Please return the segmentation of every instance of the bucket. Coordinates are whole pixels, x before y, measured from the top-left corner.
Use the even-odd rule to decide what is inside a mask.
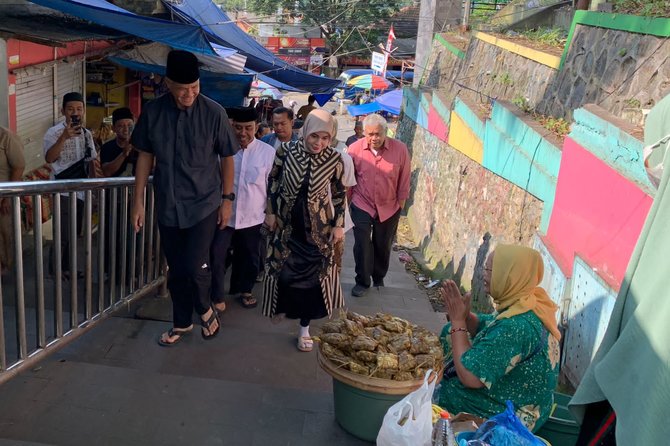
[[[554,401],[557,405],[553,413],[537,433],[540,436],[550,442],[552,446],[575,446],[579,433],[579,426],[567,407],[572,396],[554,392]]]
[[[389,408],[408,394],[417,389],[423,384],[423,379],[403,382],[369,377],[356,374],[338,367],[317,351],[317,359],[322,368],[333,377],[333,385],[335,416],[337,421],[344,430],[358,438],[372,442],[376,440],[385,415]]]
[[[333,378],[333,385],[335,416],[341,427],[346,431],[360,439],[372,442],[376,440],[385,415],[389,408],[404,397],[403,395],[387,395],[358,389]]]

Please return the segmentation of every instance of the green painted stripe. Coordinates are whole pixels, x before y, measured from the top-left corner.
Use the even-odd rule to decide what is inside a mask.
[[[436,40],[440,43],[447,49],[455,55],[460,58],[463,59],[465,58],[465,53],[454,46],[444,39],[440,34],[436,33],[435,36],[435,40]]]
[[[599,12],[579,10],[575,12],[564,50],[559,69],[562,67],[568,53],[573,37],[576,26],[581,25],[611,29],[635,33],[659,36],[660,37],[670,37],[670,19],[666,18],[654,18],[620,14],[603,13]]]

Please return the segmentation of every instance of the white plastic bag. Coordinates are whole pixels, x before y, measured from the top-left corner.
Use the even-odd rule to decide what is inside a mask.
[[[429,383],[433,370],[427,370],[422,386],[409,394],[400,401],[391,406],[384,417],[382,425],[377,438],[376,446],[430,446],[432,431],[432,397],[437,379]]]

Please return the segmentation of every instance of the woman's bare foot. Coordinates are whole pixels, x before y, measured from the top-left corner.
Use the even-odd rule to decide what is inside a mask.
[[[201,315],[202,325],[202,337],[207,340],[214,338],[218,334],[220,327],[220,323],[218,315],[214,309],[210,307],[207,312]]]

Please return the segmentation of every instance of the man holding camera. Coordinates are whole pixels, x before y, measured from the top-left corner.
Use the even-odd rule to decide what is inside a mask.
[[[61,112],[65,118],[64,122],[59,123],[52,127],[45,133],[43,146],[45,161],[51,164],[55,179],[72,179],[101,176],[101,170],[91,132],[84,127],[85,105],[83,96],[75,91],[64,95]],[[70,202],[69,195],[61,194],[61,253],[63,278],[69,279],[71,269],[69,253],[70,238],[69,225],[72,217],[76,223],[77,235],[81,232],[84,203],[84,192],[77,192],[76,216],[70,216]],[[84,275],[78,272],[79,277]]]

